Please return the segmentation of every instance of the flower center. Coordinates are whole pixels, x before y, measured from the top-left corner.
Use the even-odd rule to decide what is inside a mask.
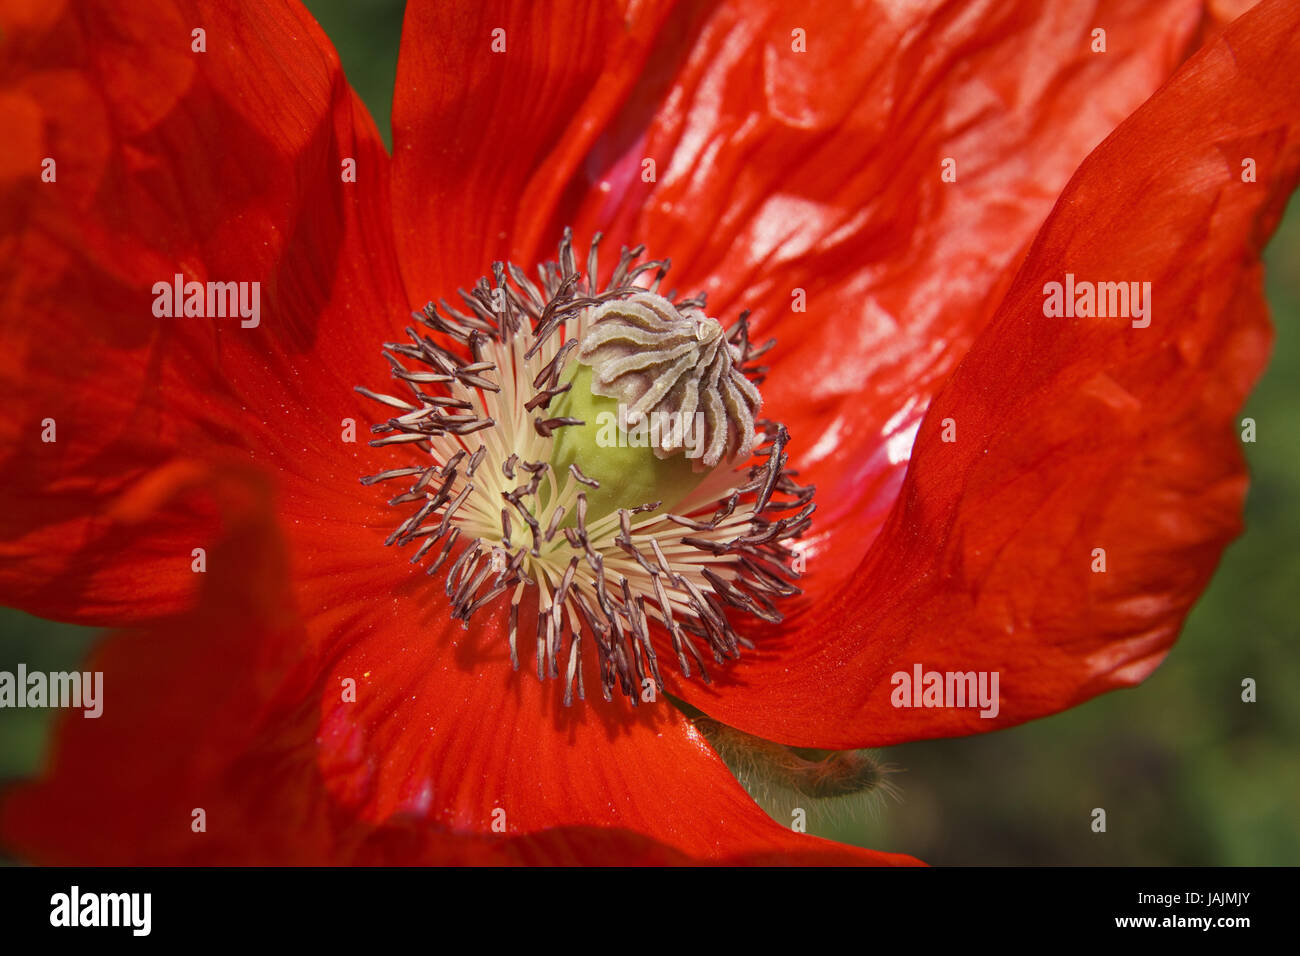
[[[658,294],[667,261],[638,262],[644,249],[623,250],[607,284],[598,287],[598,235],[579,271],[567,229],[556,261],[544,264],[536,284],[516,265],[495,263],[493,283],[483,277],[457,308],[442,299],[414,316],[429,332],[407,327],[408,342],[385,344],[385,354],[404,397],[356,390],[396,411],[374,427],[372,446],[402,445],[413,461],[362,479],[363,484],[410,478],[411,486],[388,503],[411,510],[385,544],[416,547],[411,563],[428,560],[427,574],[445,571],[452,616],[465,622],[496,600],[510,600],[507,641],[517,670],[521,630],[535,641],[538,679],[565,677],[564,703],[585,697],[583,644],[592,645],[604,697],[611,700],[616,685],[635,705],[664,691],[658,651],[670,648],[683,675],[709,681],[705,656],[720,664],[751,644],[735,630],[727,615],[738,610],[773,623],[781,619],[773,600],[797,593],[789,546],[811,523],[813,488],[797,485],[785,468],[786,429],[756,417],[763,368],[751,364],[773,344],[751,347],[745,313],[727,330],[704,313],[704,295],[674,302]]]

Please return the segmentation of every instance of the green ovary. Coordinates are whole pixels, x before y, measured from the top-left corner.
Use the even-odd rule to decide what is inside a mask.
[[[619,407],[618,400],[592,393],[592,369],[579,361],[573,361],[563,380],[572,383],[570,390],[557,397],[549,410],[556,416],[580,419],[585,424],[561,427],[556,431],[551,460],[553,471],[561,477],[573,463],[586,476],[599,482],[600,488],[585,487],[589,522],[622,508],[630,509],[646,503],[662,502],[656,512],[670,512],[696,488],[708,473],[708,469],[695,470],[694,461],[679,450],[661,460],[647,440],[644,447],[618,447],[636,439],[637,428],[620,434],[617,427]]]

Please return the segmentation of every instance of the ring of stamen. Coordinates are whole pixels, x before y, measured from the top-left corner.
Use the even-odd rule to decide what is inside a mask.
[[[533,632],[538,679],[565,677],[564,704],[585,696],[583,674],[584,640],[594,648],[603,695],[610,700],[616,685],[635,705],[649,687],[664,689],[655,642],[671,649],[682,675],[709,681],[705,654],[720,664],[753,644],[735,631],[727,613],[738,610],[772,623],[781,619],[774,600],[798,593],[790,545],[811,523],[813,488],[798,485],[786,467],[786,428],[765,419],[751,419],[758,436],[724,429],[713,447],[751,452],[714,469],[669,512],[659,510],[660,502],[629,502],[605,515],[588,514],[587,490],[599,486],[576,462],[557,474],[551,463],[559,430],[585,423],[549,412],[552,401],[572,386],[562,380],[602,305],[657,292],[670,264],[658,260],[639,262],[644,247],[624,248],[607,284],[598,287],[598,234],[580,271],[567,229],[556,261],[540,266],[536,284],[515,264],[493,264],[493,283],[481,278],[471,291],[459,290],[462,309],[442,300],[415,314],[405,342],[385,343],[385,358],[407,394],[401,397],[356,389],[395,413],[372,427],[372,447],[402,444],[415,460],[361,479],[363,484],[411,479],[388,504],[411,509],[384,544],[415,547],[412,564],[431,558],[425,573],[445,572],[452,617],[467,623],[481,608],[509,599],[508,640],[512,665],[518,669],[520,631]],[[725,333],[725,374],[737,377],[730,400],[754,409],[765,369],[753,363],[774,344],[752,347],[745,312]],[[704,295],[671,302],[685,316],[703,315]]]

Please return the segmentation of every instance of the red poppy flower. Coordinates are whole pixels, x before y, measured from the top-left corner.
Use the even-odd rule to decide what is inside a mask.
[[[1162,658],[1239,524],[1245,478],[1232,418],[1266,359],[1269,333],[1257,259],[1297,178],[1300,43],[1295,5],[1268,1],[1225,27],[1193,2],[814,6],[793,15],[777,3],[410,3],[399,64],[391,160],[320,29],[294,4],[10,2],[0,5],[3,231],[5,501],[0,536],[0,597],[38,615],[120,628],[86,666],[106,674],[103,718],[65,720],[46,776],[9,794],[0,813],[5,842],[24,857],[54,862],[735,861],[911,862],[794,834],[759,811],[689,719],[663,699],[636,707],[642,680],[737,730],[794,747],[849,748],[1007,727],[1144,679]],[[557,468],[575,374],[554,354],[580,331],[594,389],[623,396],[619,376],[658,363],[631,400],[703,411],[719,465],[677,503],[686,527],[624,495],[588,523],[574,515],[591,475]],[[998,674],[996,717],[970,707],[897,706],[895,675],[913,670]],[[1045,288],[1073,281],[1151,283],[1136,315],[1046,314]],[[184,283],[258,283],[256,307],[234,316],[158,314],[174,276]],[[708,299],[642,298],[657,270],[618,276],[608,250],[639,244],[674,263],[667,284]],[[492,263],[542,264],[569,225],[575,238],[538,282]],[[752,458],[756,345],[772,337]],[[480,467],[510,519],[464,491]],[[404,487],[384,495],[358,477],[389,472]],[[787,594],[797,535],[802,595]],[[376,449],[347,429],[378,420]],[[408,335],[409,311],[446,298]],[[418,547],[437,581],[402,559]],[[648,487],[674,486],[647,458]],[[551,543],[575,557],[547,565]],[[597,269],[584,256],[602,232]]]

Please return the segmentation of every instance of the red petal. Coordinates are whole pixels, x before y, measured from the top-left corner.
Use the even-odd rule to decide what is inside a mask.
[[[775,642],[780,666],[763,667],[745,689],[700,705],[725,722],[772,739],[824,746],[868,745],[989,730],[1045,715],[1145,678],[1165,655],[1228,542],[1238,533],[1246,480],[1233,417],[1266,361],[1269,333],[1258,256],[1296,182],[1300,160],[1300,11],[1292,4],[1265,2],[1200,52],[1084,163],[1058,203],[990,324],[932,405],[917,440],[908,477],[888,523],[852,581]],[[1069,272],[1084,280],[1152,281],[1154,306],[1150,328],[1134,329],[1128,319],[1045,318],[1044,286]],[[1002,706],[996,719],[982,719],[974,709],[903,709],[891,706],[892,675],[917,665],[934,672],[999,671]],[[1257,162],[1259,183],[1242,182],[1242,161]],[[1106,549],[1107,572],[1093,574],[1094,548]],[[957,442],[942,442],[942,422],[956,421]]]
[[[392,252],[386,157],[373,125],[351,92],[323,33],[297,5],[271,3],[230,11],[182,12],[182,5],[153,0],[134,4],[76,3],[39,20],[24,20],[18,7],[6,7],[0,30],[7,64],[0,112],[19,119],[20,169],[0,168],[3,331],[0,368],[6,414],[0,424],[5,501],[0,527],[0,599],[41,615],[99,623],[136,621],[177,612],[194,598],[189,552],[217,534],[212,514],[176,507],[132,526],[108,516],[113,502],[140,481],[165,482],[172,463],[231,453],[273,461],[301,473],[309,446],[335,458],[354,454],[338,441],[343,417],[364,421],[352,390],[357,339],[378,342],[406,305]],[[260,282],[259,326],[242,328],[242,318],[155,318],[153,285],[179,274],[190,280]],[[56,180],[42,183],[38,156],[56,160]],[[357,160],[357,183],[340,181],[344,157]],[[206,29],[206,52],[192,52],[191,29]],[[57,442],[41,440],[53,420]]]
[[[288,864],[412,862],[505,863],[529,860],[565,862],[615,851],[654,861],[668,852],[637,834],[617,834],[593,844],[589,834],[549,833],[518,843],[455,837],[409,819],[378,827],[364,825],[329,799],[316,768],[315,739],[319,721],[311,692],[314,669],[300,656],[309,643],[285,597],[289,586],[285,546],[275,527],[267,485],[255,476],[227,470],[201,476],[222,490],[222,509],[232,530],[213,551],[200,602],[193,612],[144,631],[121,632],[98,647],[84,669],[103,672],[102,715],[88,719],[75,709],[62,714],[52,766],[42,779],[13,789],[0,807],[0,834],[9,848],[26,859],[44,864]],[[203,830],[195,832],[195,810],[203,810]]]
[[[330,575],[309,587],[334,599],[337,609],[310,626],[334,664],[322,684],[320,766],[333,798],[372,825],[409,817],[459,832],[488,834],[497,819],[513,834],[534,834],[551,827],[616,827],[628,829],[697,859],[785,856],[789,862],[901,863],[909,858],[839,847],[777,825],[752,801],[690,723],[664,702],[634,711],[623,698],[604,703],[593,673],[587,673],[588,698],[567,708],[561,704],[559,684],[510,669],[504,608],[463,630],[449,623],[436,584],[420,574],[402,581],[395,568],[382,562],[364,571]],[[345,699],[346,680],[355,681],[355,701]]]
[[[651,43],[673,0],[592,4],[578,0],[541,0],[525,4],[476,0],[413,0],[407,5],[393,108],[395,221],[404,277],[414,300],[444,296],[488,273],[493,261],[509,258],[530,269],[543,247],[549,250],[560,237],[552,216],[560,193],[596,135],[619,106],[644,66]],[[493,52],[493,42],[504,42],[505,52]]]
[[[806,548],[811,602],[836,589],[865,553],[896,497],[917,425],[930,399],[984,325],[1061,188],[1085,155],[1164,80],[1187,51],[1198,22],[1198,3],[1003,2],[908,5],[821,3],[738,2],[718,4],[702,22],[663,35],[694,41],[670,84],[649,75],[588,159],[588,196],[577,215],[580,235],[605,229],[612,242],[645,242],[653,255],[673,257],[671,283],[683,292],[708,291],[710,312],[727,320],[752,307],[757,336],[778,338],[764,392],[766,414],[791,426],[793,467],[818,488],[819,511]],[[1107,53],[1092,53],[1090,29],[1107,29]],[[642,182],[643,157],[656,160],[657,182]],[[942,160],[955,159],[958,182],[942,182]],[[794,289],[805,292],[807,313],[792,312]],[[807,53],[793,51],[794,29],[804,30]],[[667,40],[655,59],[671,62],[678,53]],[[633,120],[653,110],[647,130]]]
[[[188,480],[220,488],[219,507],[229,531],[209,549],[207,572],[192,576],[203,585],[195,608],[184,617],[169,619],[146,631],[124,632],[99,645],[81,670],[102,673],[101,714],[92,718],[75,709],[62,712],[50,769],[43,780],[8,793],[0,819],[0,830],[8,847],[36,861],[67,864],[224,860],[233,848],[262,847],[249,863],[283,854],[286,863],[299,859],[268,827],[284,823],[282,806],[266,807],[268,824],[255,826],[258,802],[248,788],[262,785],[259,775],[244,776],[239,787],[221,786],[233,769],[250,770],[276,690],[298,666],[297,656],[306,643],[292,608],[283,600],[289,586],[285,546],[275,529],[269,483],[248,468],[204,472],[196,466]],[[191,830],[191,813],[201,807],[211,821],[206,834]],[[292,824],[305,829],[314,823],[305,815]],[[241,768],[237,758],[249,754]]]

